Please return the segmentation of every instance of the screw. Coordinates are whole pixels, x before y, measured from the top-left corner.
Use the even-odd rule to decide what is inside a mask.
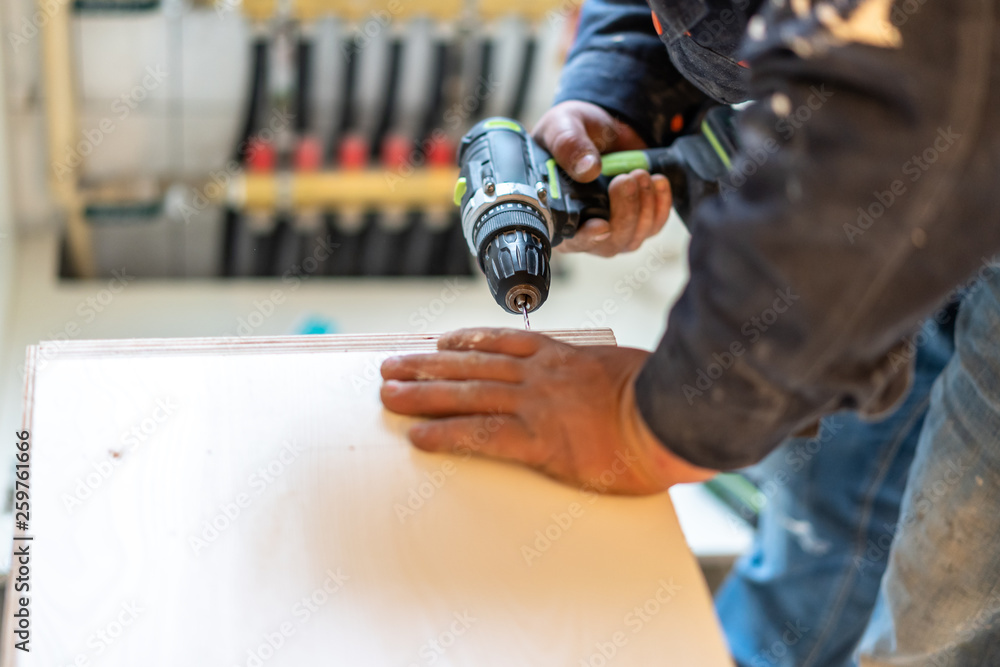
[[[487,195],[493,195],[495,192],[495,185],[493,182],[487,181],[484,186],[484,189]]]

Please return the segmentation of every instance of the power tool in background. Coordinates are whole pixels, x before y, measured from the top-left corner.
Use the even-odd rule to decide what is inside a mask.
[[[736,148],[732,108],[716,107],[705,113],[700,133],[682,136],[667,147],[602,155],[602,176],[590,183],[579,183],[571,179],[556,163],[551,154],[534,141],[521,125],[507,118],[489,118],[478,123],[462,138],[458,155],[460,171],[453,198],[460,208],[464,235],[488,281],[489,289],[499,305],[510,313],[526,315],[546,302],[550,285],[550,249],[575,234],[581,224],[591,218],[609,219],[608,185],[612,176],[638,169],[666,175],[670,182],[676,211],[685,218],[692,202],[718,190],[718,182],[728,171]]]

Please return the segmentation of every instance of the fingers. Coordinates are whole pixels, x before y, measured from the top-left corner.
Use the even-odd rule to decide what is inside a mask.
[[[589,182],[598,177],[601,169],[600,153],[645,148],[646,144],[634,129],[615,118],[603,108],[591,103],[579,101],[567,101],[556,105],[544,114],[534,129],[533,136],[544,147],[548,149],[559,164],[571,177],[580,182]]]
[[[636,170],[617,176],[611,182],[609,188],[610,209],[612,214],[610,220],[588,220],[572,239],[568,239],[558,246],[568,252],[585,252],[606,257],[638,249],[644,241],[659,232],[667,222],[672,201],[668,181],[663,175],[652,175],[642,170]]]
[[[644,240],[658,232],[666,223],[670,210],[669,186],[664,176],[650,176],[646,171],[636,170],[616,177],[609,187],[611,220],[591,220],[578,230],[575,237],[559,245],[561,249],[568,252],[581,251],[608,257],[619,253],[636,250]],[[645,143],[632,128],[616,119],[598,105],[577,101],[569,101],[558,104],[544,114],[535,129],[534,137],[552,153],[557,162],[574,179],[581,182],[593,181],[601,173],[600,153],[645,148]]]
[[[610,224],[611,236],[590,251],[601,256],[609,257],[626,250],[633,238],[642,213],[643,204],[649,205],[650,199],[644,192],[635,171],[614,177],[609,186],[609,195],[611,215]]]
[[[452,351],[444,351],[430,354],[414,354],[388,358],[381,366],[382,377],[387,380],[491,380],[516,383],[521,381],[523,374],[517,361],[512,356],[474,351],[462,352]]]
[[[539,124],[539,140],[550,151],[557,162],[571,177],[580,182],[589,182],[600,176],[600,152],[589,135],[583,120],[579,115],[567,113],[553,115],[547,122]]]
[[[632,224],[631,237],[624,244],[624,251],[629,252],[636,251],[644,239],[648,237],[652,229],[654,221],[653,219],[656,212],[656,197],[651,176],[647,171],[633,171],[630,175],[637,180],[639,199],[639,205],[636,217],[628,222]]]
[[[518,417],[502,414],[454,417],[415,424],[409,431],[409,439],[419,449],[430,452],[451,452],[460,454],[475,453],[494,458],[531,463],[525,460],[538,458],[532,448],[532,441],[523,423]]]
[[[515,413],[518,405],[518,385],[509,383],[483,380],[451,381],[440,380],[416,382],[386,380],[380,390],[381,399],[386,408],[399,414],[433,417],[478,414],[494,412]]]
[[[515,329],[495,328],[466,328],[443,334],[438,340],[438,350],[475,350],[481,352],[500,354],[518,357],[525,357],[533,355],[548,339],[540,334]]]
[[[653,186],[655,194],[656,208],[653,227],[648,237],[652,237],[659,233],[666,224],[670,215],[672,204],[672,193],[669,181],[666,177],[660,174],[652,175]]]
[[[601,243],[611,237],[611,227],[609,221],[597,218],[592,218],[585,221],[571,238],[565,239],[554,248],[561,252],[591,252]]]

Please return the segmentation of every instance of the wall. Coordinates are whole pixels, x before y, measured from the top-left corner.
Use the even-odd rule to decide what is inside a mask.
[[[163,0],[162,8],[156,12],[81,15],[73,19],[79,126],[89,148],[80,172],[87,183],[150,179],[154,181],[199,180],[224,164],[231,153],[242,115],[248,80],[249,42],[254,29],[237,10],[193,9],[183,0]],[[44,11],[39,14],[35,0],[3,0],[0,13],[9,27],[3,34],[8,61],[4,71],[12,140],[14,205],[19,226],[35,228],[50,226],[57,215],[47,189],[48,155],[45,150],[40,54]],[[214,274],[219,236],[219,211],[209,210],[188,225],[163,218],[130,227],[94,228],[98,262],[107,272],[125,257],[140,276],[206,276]],[[405,29],[407,44],[400,108],[419,110],[429,67],[431,24],[416,22],[384,27],[366,20],[361,27],[375,25],[374,35],[363,48],[361,77],[362,117],[373,118],[381,100],[382,65],[393,29]],[[316,106],[320,131],[334,123],[332,112],[342,78],[342,36],[359,28],[331,18],[316,23]],[[547,107],[555,86],[564,21],[555,15],[540,24],[541,46],[527,117],[536,117]],[[495,55],[500,85],[495,97],[503,99],[517,77],[519,38],[526,31],[516,20],[501,20],[493,28],[498,41]],[[476,75],[475,41],[463,61],[467,77]],[[100,131],[109,121],[114,128],[108,132]],[[79,155],[66,155],[66,165]],[[73,0],[48,0],[55,4]]]
[[[11,211],[11,193],[9,185],[8,137],[5,92],[4,87],[0,85],[0,359],[5,348],[8,318],[13,290],[15,233]],[[0,47],[0,71],[4,71],[7,50]],[[5,23],[0,16],[0,34],[5,34]],[[0,402],[4,399],[2,386],[0,386]]]

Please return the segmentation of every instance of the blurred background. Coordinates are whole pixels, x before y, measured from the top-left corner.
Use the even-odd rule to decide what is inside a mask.
[[[576,23],[578,0],[6,0],[0,6],[2,89],[0,135],[0,419],[6,433],[20,428],[24,348],[41,340],[191,336],[239,336],[377,332],[435,332],[471,325],[522,326],[494,303],[461,235],[453,194],[457,139],[482,116],[512,116],[530,127],[551,102]],[[551,299],[531,318],[534,329],[611,327],[621,344],[652,349],[662,333],[668,309],[686,281],[686,233],[677,218],[636,252],[611,259],[555,254]],[[749,527],[699,486],[674,493],[686,535],[707,568],[724,568],[749,542]],[[12,466],[3,466],[0,484],[8,497]],[[0,531],[11,530],[10,519],[0,516]]]

